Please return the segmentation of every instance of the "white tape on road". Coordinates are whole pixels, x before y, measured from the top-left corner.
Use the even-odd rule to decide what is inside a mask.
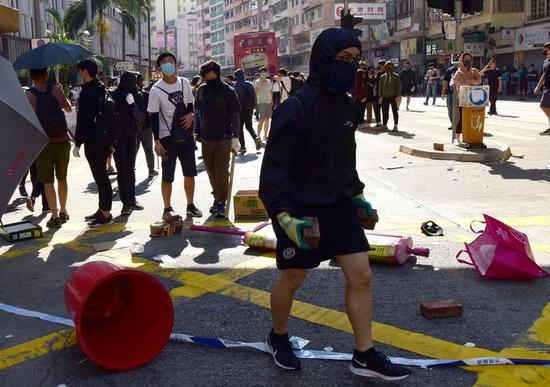
[[[407,366],[414,366],[424,368],[450,366],[479,366],[502,365],[533,365],[550,367],[550,360],[540,359],[519,359],[497,358],[474,358],[458,360],[440,359],[415,359],[395,357],[390,357],[391,363]],[[243,348],[248,348],[267,353],[268,352],[264,342],[244,342],[215,338],[206,338],[176,333],[172,333],[170,337],[170,341],[177,342],[200,344],[222,349]],[[302,359],[330,360],[339,361],[351,361],[353,354],[315,350],[307,350],[302,348],[308,341],[300,338],[294,337],[289,340],[301,348],[294,350],[296,356]],[[72,320],[64,318],[0,303],[0,310],[9,313],[22,316],[37,318],[44,321],[55,323],[71,327],[75,326]]]

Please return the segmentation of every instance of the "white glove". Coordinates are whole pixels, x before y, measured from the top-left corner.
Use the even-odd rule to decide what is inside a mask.
[[[80,147],[76,146],[73,149],[73,156],[77,158],[81,157],[80,156]]]
[[[236,153],[238,153],[239,152],[241,148],[240,143],[238,138],[233,138],[231,141],[231,150]]]
[[[135,101],[134,96],[130,93],[128,93],[126,97],[126,102],[127,100],[128,105],[131,105],[135,103]]]

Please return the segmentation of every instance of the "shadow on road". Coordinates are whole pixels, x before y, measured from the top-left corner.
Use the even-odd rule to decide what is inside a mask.
[[[528,180],[535,181],[539,181],[550,182],[550,169],[524,169],[517,166],[511,162],[504,162],[498,163],[485,164],[490,168],[489,173],[493,175],[500,175],[504,179]]]

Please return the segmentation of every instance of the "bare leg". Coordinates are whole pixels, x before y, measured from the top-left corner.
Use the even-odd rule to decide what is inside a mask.
[[[68,194],[68,189],[67,180],[65,179],[58,179],[58,192],[60,207],[60,212],[67,213],[66,206]]]
[[[270,124],[270,120],[271,119],[267,118],[265,123],[264,125],[265,139],[267,139],[269,134]]]
[[[271,305],[273,324],[273,331],[277,334],[285,334],[288,330],[288,320],[293,302],[295,292],[300,288],[307,274],[307,270],[297,269],[288,269],[281,272],[278,280],[273,287],[271,293]]]
[[[266,120],[265,118],[261,118],[259,121],[257,130],[257,134],[258,138],[262,139],[261,134],[263,128]]]
[[[161,188],[164,205],[164,209],[165,208],[171,207],[171,201],[172,187],[172,183],[162,181]]]
[[[356,350],[362,352],[367,350],[373,347],[372,334],[371,330],[372,326],[372,301],[371,282],[372,274],[369,263],[367,252],[335,257],[340,264],[346,278],[345,302],[347,315],[351,323],[354,334]]]
[[[187,200],[187,204],[192,204],[194,199],[195,182],[195,178],[192,176],[185,176],[184,179],[184,189],[186,196]]]
[[[44,193],[45,193],[48,205],[53,218],[58,218],[59,216],[57,206],[57,201],[55,189],[52,183],[44,183]]]
[[[407,106],[406,104],[407,109],[408,109],[410,105],[411,97],[409,96],[407,96]]]

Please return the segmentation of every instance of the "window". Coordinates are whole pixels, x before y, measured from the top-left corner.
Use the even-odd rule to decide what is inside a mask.
[[[528,19],[531,20],[535,20],[545,18],[550,16],[550,0],[531,0],[531,4]]]
[[[287,9],[288,9],[288,2],[287,0],[283,0],[275,4],[271,7],[273,15],[275,15],[282,12]]]
[[[495,5],[495,12],[499,13],[514,12],[524,12],[524,0],[496,0],[494,1]],[[532,3],[536,2],[532,0]]]

